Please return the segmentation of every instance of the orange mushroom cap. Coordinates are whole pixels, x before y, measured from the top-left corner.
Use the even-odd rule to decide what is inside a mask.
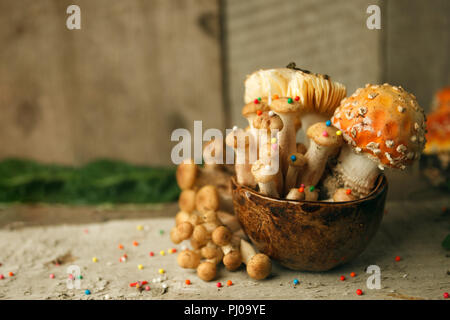
[[[370,158],[378,162],[381,167],[404,168],[418,158],[425,145],[425,117],[423,109],[419,106],[414,95],[407,92],[402,88],[387,84],[379,85],[368,85],[364,88],[358,89],[353,95],[342,100],[340,105],[336,110],[331,120],[334,126],[341,130],[344,140],[353,147],[355,152],[368,154]]]
[[[427,132],[426,136],[427,142],[425,148],[424,153],[428,154],[432,154],[441,152],[450,151],[450,107],[448,108],[441,108],[428,115],[427,120]]]
[[[449,87],[445,87],[438,91],[435,95],[433,102],[433,110],[436,110],[444,108],[446,109],[450,109],[450,85]]]

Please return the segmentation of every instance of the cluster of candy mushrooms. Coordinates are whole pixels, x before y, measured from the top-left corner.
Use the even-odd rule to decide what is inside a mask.
[[[196,269],[198,277],[205,281],[210,281],[216,278],[218,267],[222,262],[228,271],[237,271],[244,263],[248,274],[251,278],[258,280],[266,278],[271,272],[271,260],[266,254],[257,253],[242,230],[237,218],[230,211],[231,202],[229,186],[230,177],[234,172],[224,165],[207,165],[203,167],[198,166],[191,160],[187,160],[178,166],[176,176],[178,184],[182,191],[178,202],[180,210],[175,217],[175,224],[170,234],[172,242],[176,244],[188,243],[191,248],[184,248],[177,257],[178,264],[183,268]]]
[[[234,129],[226,138],[227,144],[235,149],[236,154],[243,153],[244,147],[238,150],[236,140],[243,139],[256,142],[258,157],[256,161],[240,164],[241,168],[236,168],[237,182],[252,188],[267,196],[280,199],[316,201],[350,201],[365,197],[372,192],[378,177],[385,168],[404,169],[418,159],[425,145],[425,117],[423,109],[419,106],[414,95],[406,91],[401,87],[387,84],[377,85],[368,84],[347,98],[345,86],[330,79],[327,75],[316,74],[297,68],[291,63],[287,68],[260,70],[248,76],[245,82],[245,105],[241,112],[250,125],[245,129]],[[279,155],[277,166],[281,170],[270,170],[274,167],[273,156],[277,150]],[[301,141],[297,136],[307,138]],[[248,149],[249,142],[244,146]]]

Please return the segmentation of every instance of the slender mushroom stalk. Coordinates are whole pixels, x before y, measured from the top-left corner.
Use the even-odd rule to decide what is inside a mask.
[[[286,196],[286,199],[289,200],[305,200],[305,193],[303,190],[300,192],[299,188],[291,188]]]
[[[287,159],[288,155],[296,152],[296,132],[295,123],[301,108],[300,104],[292,98],[280,98],[273,101],[270,107],[275,113],[279,115],[283,123],[283,129],[279,133],[278,141],[280,157],[280,166],[282,171],[284,177],[288,168],[288,164]]]
[[[279,196],[278,188],[276,183],[277,175],[280,171],[278,169],[277,173],[273,173],[269,165],[265,165],[261,160],[257,160],[252,167],[252,173],[259,187],[259,191],[266,196],[278,198]]]
[[[329,156],[336,152],[336,151],[342,144],[342,136],[336,134],[337,129],[322,122],[313,125],[308,129],[307,134],[310,139],[310,145],[305,155],[307,162],[307,170],[303,171],[298,181],[306,186],[315,186],[321,178],[328,160]]]
[[[237,129],[229,133],[226,138],[226,144],[231,147],[235,150],[236,157],[235,168],[236,176],[238,184],[252,187],[252,188],[256,186],[256,183],[251,173],[252,159],[250,159],[251,154],[256,151],[255,141],[252,135],[247,133],[241,129]]]
[[[241,239],[240,249],[242,258],[242,260],[247,267],[246,268],[248,275],[252,278],[256,280],[261,280],[265,278],[270,275],[272,266],[270,258],[266,255],[261,253],[257,253],[251,244],[245,240]]]
[[[339,202],[352,201],[357,199],[356,197],[352,195],[351,190],[352,189],[340,188],[335,191],[335,192],[332,199],[333,199],[334,202]]]
[[[337,182],[336,187],[328,190],[330,196],[334,194],[335,189],[342,187],[351,189],[354,196],[364,197],[372,191],[378,176],[385,167],[397,169],[405,169],[407,165],[411,165],[419,156],[425,146],[425,117],[423,109],[419,106],[414,96],[400,87],[392,86],[388,84],[378,85],[368,85],[364,88],[358,89],[353,95],[343,100],[335,112],[331,120],[334,126],[341,130],[344,139],[347,144],[343,147],[338,158],[338,164],[333,168],[332,177],[334,176]]]
[[[213,139],[204,146],[203,153],[204,167],[208,170],[218,170],[223,168],[224,164],[224,148],[223,139]]]
[[[189,213],[193,212],[195,209],[195,197],[196,193],[194,190],[188,189],[184,189],[180,194],[178,201],[178,203],[180,210]]]
[[[301,170],[301,169],[305,167],[307,163],[307,159],[303,154],[299,153],[294,153],[288,156],[288,163],[289,165],[285,180],[285,194],[286,194],[292,189],[296,186],[299,174]]]

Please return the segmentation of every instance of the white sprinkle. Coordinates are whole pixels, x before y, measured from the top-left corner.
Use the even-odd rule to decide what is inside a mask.
[[[105,300],[109,300],[110,299],[110,295],[108,294],[107,293],[104,297]]]
[[[388,148],[392,148],[394,145],[394,141],[392,140],[386,140],[385,144]]]
[[[274,112],[273,111],[269,111],[268,115],[271,117],[274,116]]]
[[[358,102],[357,101],[353,101],[352,104],[352,106],[357,106],[358,104]]]
[[[390,161],[391,164],[393,161],[393,160],[391,156],[388,152],[385,152],[385,154],[386,158]]]
[[[381,163],[380,165],[379,163],[378,168],[383,171],[384,169],[384,167]]]
[[[372,151],[376,154],[382,153],[381,152],[381,150],[379,149],[373,149]]]
[[[356,153],[359,153],[363,150],[359,147],[356,147],[355,149]]]
[[[237,126],[233,126],[232,130],[235,131],[239,130],[238,129],[238,127]]]
[[[345,111],[345,115],[348,120],[352,119],[353,117],[353,115],[351,111],[347,111],[346,113]]]
[[[168,287],[167,284],[163,283],[162,286],[163,289],[166,289]]]

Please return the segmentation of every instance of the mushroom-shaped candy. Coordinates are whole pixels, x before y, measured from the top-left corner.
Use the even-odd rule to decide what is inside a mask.
[[[379,85],[372,85],[368,84],[365,88],[359,89],[351,96],[343,100],[335,112],[331,121],[341,132],[346,144],[342,149],[338,159],[338,163],[334,169],[334,173],[341,185],[352,190],[355,196],[365,196],[371,192],[378,175],[385,167],[403,169],[420,156],[425,144],[425,118],[423,109],[419,106],[414,95],[407,92],[402,88],[387,84]]]
[[[318,122],[310,127],[307,132],[307,134],[310,139],[310,144],[305,156],[307,160],[307,169],[302,172],[299,179],[299,183],[301,183],[308,187],[311,186],[315,186],[321,178],[330,155],[334,154],[338,148],[342,145],[342,135],[337,135],[337,129],[331,126],[329,126],[324,122]]]
[[[301,169],[304,168],[307,163],[307,159],[303,154],[299,153],[296,152],[288,156],[288,163],[289,165],[285,180],[285,193],[288,193],[289,191],[290,190],[296,186],[297,180],[299,174]]]
[[[257,253],[251,244],[245,240],[241,239],[240,249],[241,251],[242,260],[246,265],[247,272],[250,277],[256,280],[261,280],[265,278],[270,275],[272,266],[270,258],[266,255],[261,253]]]

